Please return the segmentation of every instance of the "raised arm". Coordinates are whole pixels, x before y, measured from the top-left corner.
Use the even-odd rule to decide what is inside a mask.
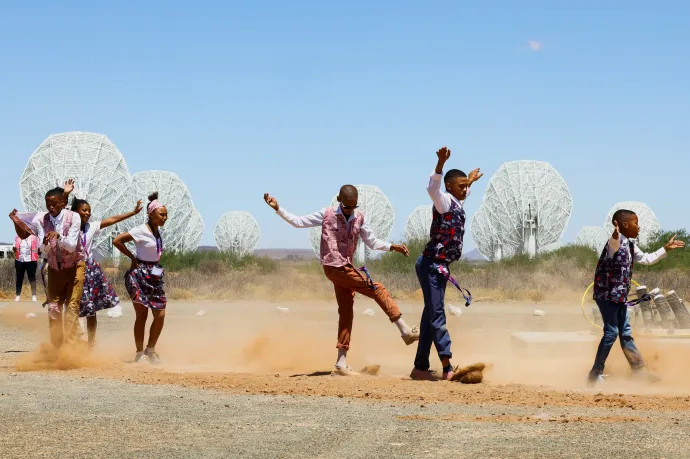
[[[18,216],[18,211],[14,208],[13,211],[8,215],[13,222],[15,229],[16,234],[22,239],[26,239],[30,235],[34,234],[27,224],[22,221]]]
[[[438,160],[434,171],[430,177],[427,186],[427,191],[437,211],[442,214],[448,212],[451,206],[451,198],[448,193],[442,192],[441,188],[443,180],[443,169],[446,162],[450,157],[451,153],[450,149],[444,146],[436,152]]]
[[[268,193],[264,193],[264,201],[273,209],[275,210],[278,215],[295,228],[308,228],[321,226],[323,222],[324,214],[322,210],[305,216],[297,216],[288,212],[279,206],[277,200]]]
[[[138,214],[143,209],[142,201],[138,199],[136,206],[134,210],[128,213],[109,217],[101,221],[100,229],[108,227],[125,220],[134,216]]]
[[[63,191],[62,198],[65,203],[67,203],[69,195],[74,189],[74,179],[69,179],[64,183],[63,187]]]

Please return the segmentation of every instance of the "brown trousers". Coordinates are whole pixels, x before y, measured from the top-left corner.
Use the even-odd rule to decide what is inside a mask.
[[[66,306],[58,319],[49,319],[49,327],[51,342],[55,347],[59,347],[64,343],[75,344],[83,333],[79,323],[79,316],[85,273],[85,264],[82,260],[75,267],[57,270],[48,267],[48,302]]]
[[[366,275],[358,271],[350,265],[340,267],[324,266],[324,271],[327,278],[333,282],[338,306],[339,319],[337,348],[347,350],[349,349],[350,340],[353,321],[354,309],[353,311],[355,293],[359,293],[375,300],[393,323],[401,317],[399,309],[389,292],[379,283],[374,283],[375,290],[367,281]]]

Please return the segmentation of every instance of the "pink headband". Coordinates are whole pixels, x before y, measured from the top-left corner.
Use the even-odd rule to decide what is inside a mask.
[[[149,203],[147,208],[147,212],[149,215],[153,213],[156,210],[165,206],[158,200],[156,199]]]

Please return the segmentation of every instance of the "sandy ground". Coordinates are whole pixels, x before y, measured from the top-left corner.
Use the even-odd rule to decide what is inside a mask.
[[[395,328],[372,302],[358,298],[349,363],[356,368],[379,363],[380,375],[349,378],[329,376],[334,361],[337,314],[333,303],[278,304],[265,302],[173,302],[169,307],[165,327],[158,349],[165,363],[160,367],[133,365],[132,312],[128,306],[122,319],[100,316],[98,349],[89,356],[62,355],[57,361],[47,361],[40,349],[47,336],[46,313],[34,304],[4,304],[0,308],[0,457],[352,457],[429,457],[442,454],[498,457],[688,457],[687,429],[690,424],[690,346],[679,340],[637,339],[651,369],[664,379],[654,387],[631,383],[620,348],[614,348],[607,370],[611,375],[605,388],[589,389],[584,384],[597,341],[571,345],[518,348],[510,337],[516,331],[589,331],[577,305],[540,305],[546,316],[533,316],[533,305],[477,303],[448,319],[456,365],[481,361],[491,364],[482,385],[408,380],[416,346],[405,347]],[[404,303],[400,308],[410,324],[418,322],[421,305]],[[367,307],[376,310],[375,316],[361,315]],[[34,320],[25,317],[29,311],[38,315]],[[277,306],[290,308],[285,314]]]

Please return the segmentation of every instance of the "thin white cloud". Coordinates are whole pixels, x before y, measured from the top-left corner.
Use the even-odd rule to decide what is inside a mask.
[[[528,44],[529,49],[534,52],[538,52],[541,51],[542,47],[542,43],[540,41],[536,40],[528,40],[527,44]]]

